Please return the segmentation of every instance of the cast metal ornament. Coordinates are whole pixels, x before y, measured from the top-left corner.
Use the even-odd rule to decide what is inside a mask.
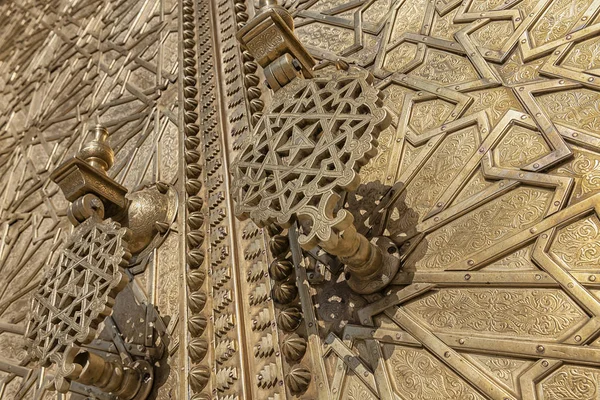
[[[594,0],[341,0],[291,0],[254,2],[239,0],[8,0],[0,3],[2,48],[0,52],[0,372],[0,398],[12,400],[80,398],[112,399],[111,385],[135,378],[118,396],[144,396],[151,382],[156,400],[187,399],[441,399],[556,400],[596,398],[600,390],[600,251],[600,157],[599,2]],[[348,290],[340,261],[319,249],[301,251],[296,222],[286,232],[273,225],[261,230],[250,220],[234,221],[230,174],[231,164],[279,91],[296,80],[320,77],[332,63],[344,69],[353,64],[373,74],[375,86],[394,115],[392,125],[378,134],[377,154],[360,168],[360,188],[342,196],[345,208],[371,236],[388,235],[402,251],[402,267],[385,291],[364,297]],[[67,348],[62,365],[43,369],[23,352],[26,308],[49,258],[68,240],[65,208],[76,226],[95,214],[143,234],[126,242],[132,257],[126,272],[133,279],[120,296],[97,342]],[[108,124],[115,165],[104,175],[106,146],[81,142],[91,122],[100,118]],[[171,207],[157,204],[146,214],[144,202],[165,193],[159,178],[181,202],[178,223],[171,228]],[[88,151],[56,177],[82,182],[62,192],[51,182],[51,172],[83,146]],[[164,339],[166,357],[156,364],[156,380],[135,365],[143,358],[153,361],[155,339]],[[70,372],[60,379],[70,385],[69,394],[47,393],[45,382],[53,378],[57,368]],[[129,221],[125,211],[157,216]],[[108,175],[118,183],[101,188]],[[63,197],[74,195],[68,208]]]
[[[71,203],[67,215],[75,227],[57,258],[49,259],[45,275],[31,301],[26,334],[30,355],[38,359],[43,366],[57,365],[53,386],[60,392],[69,392],[72,380],[110,393],[121,400],[144,400],[152,388],[154,370],[147,360],[131,361],[125,364],[119,359],[110,360],[80,347],[90,343],[98,336],[97,327],[111,314],[118,293],[122,291],[130,280],[125,270],[135,262],[134,254],[143,258],[162,243],[165,234],[174,221],[177,210],[177,195],[170,186],[160,182],[127,195],[127,190],[106,174],[114,162],[113,149],[107,144],[108,131],[99,124],[93,129],[93,139],[84,145],[77,155],[59,166],[51,175]]]
[[[31,354],[40,360],[45,367],[53,363],[63,367],[64,353],[68,347],[90,343],[96,337],[98,326],[107,316],[111,315],[116,296],[127,284],[129,280],[123,268],[128,265],[131,254],[127,248],[127,241],[131,234],[128,230],[112,220],[103,220],[96,216],[92,216],[76,227],[58,256],[46,265],[46,272],[31,301],[26,337]],[[62,377],[66,371],[59,369],[57,377]]]
[[[296,79],[275,93],[271,103],[258,123],[250,140],[242,149],[233,165],[232,192],[236,203],[235,211],[238,218],[250,218],[261,227],[274,223],[287,227],[297,218],[305,229],[299,239],[303,249],[311,249],[317,246],[342,259],[350,275],[349,284],[358,293],[372,293],[387,285],[396,273],[399,263],[396,246],[389,239],[377,238],[371,243],[354,228],[352,214],[343,209],[336,209],[344,192],[355,191],[361,182],[357,171],[376,154],[377,139],[381,131],[390,126],[391,116],[382,103],[380,92],[372,86],[372,76],[366,71],[359,68],[352,68],[347,71],[336,71],[330,74],[324,73],[310,79]]]

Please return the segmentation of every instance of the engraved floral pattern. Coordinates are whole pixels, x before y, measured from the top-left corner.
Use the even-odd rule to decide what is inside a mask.
[[[406,142],[404,145],[404,152],[402,162],[402,167],[401,171],[402,171],[408,167],[416,158],[420,153],[422,150],[422,148],[417,148],[413,147],[410,143]]]
[[[474,98],[474,102],[469,108],[466,115],[470,115],[482,110],[485,110],[488,117],[492,125],[496,124],[507,111],[511,109],[522,111],[521,105],[508,88],[497,88],[495,89],[489,89],[470,93],[469,95]],[[488,133],[482,132],[482,136],[486,137]]]
[[[542,135],[529,129],[524,128],[520,126],[513,126],[500,142],[494,152],[496,158],[499,166],[504,167],[517,169],[523,167],[546,154],[550,152],[550,148],[544,139]]]
[[[378,139],[378,154],[365,165],[361,168],[360,172],[361,182],[371,182],[378,181],[383,182],[385,178],[385,174],[388,167],[390,156],[394,148],[394,142],[392,142],[395,133],[394,129],[390,127],[382,131]]]
[[[446,225],[430,234],[406,260],[405,269],[431,269],[440,270],[445,268],[454,262],[464,259],[469,255],[534,224],[543,218],[546,209],[551,199],[551,191],[537,188],[517,188],[511,192],[482,206],[478,209]]]
[[[412,349],[396,347],[388,360],[391,368],[397,393],[401,395],[403,399],[412,400],[426,399],[431,400],[446,400],[450,399],[473,400],[484,399],[474,389],[469,386],[452,371],[425,350],[417,349]]]
[[[388,52],[385,58],[384,64],[384,68],[392,72],[401,71],[404,66],[415,58],[416,53],[417,49],[416,45],[409,43],[402,43],[402,44]]]
[[[410,125],[417,134],[423,133],[427,130],[440,126],[450,115],[454,107],[452,104],[441,99],[433,99],[435,100],[414,103],[410,119]]]
[[[536,46],[555,40],[567,34],[574,22],[580,18],[584,11],[588,8],[591,1],[555,0],[531,30],[531,35],[535,42]]]
[[[485,267],[481,270],[492,271],[526,270],[538,270],[538,268],[532,263],[531,258],[531,245],[518,250],[511,254],[501,259],[496,261]]]
[[[493,376],[499,379],[510,387],[515,388],[515,383],[519,370],[529,363],[525,361],[508,358],[492,357],[480,355],[472,355],[472,357],[481,363],[486,368],[490,371]]]
[[[496,8],[501,4],[503,3],[503,0],[474,0],[471,5],[469,9],[469,11],[473,12],[476,11],[485,11],[492,10]]]
[[[516,85],[534,81],[539,79],[539,70],[546,60],[544,59],[535,60],[527,63],[523,63],[519,52],[515,52],[505,63],[497,67],[500,76],[506,85]]]
[[[389,13],[392,2],[391,0],[379,0],[374,2],[364,11],[363,16],[363,21],[374,24],[379,24],[385,16]]]
[[[593,194],[600,189],[600,157],[593,153],[582,149],[574,148],[573,151],[574,155],[570,162],[556,169],[555,173],[559,175],[567,176],[576,178],[576,182],[572,197],[576,202],[589,194]]]
[[[435,50],[429,49],[424,64],[417,68],[413,73],[417,76],[442,84],[456,84],[478,79],[478,76],[470,62],[464,57]]]
[[[494,182],[485,180],[484,175],[479,168],[475,173],[470,179],[454,201],[453,204],[457,204],[480,192],[494,183]]]
[[[600,38],[595,37],[576,45],[569,53],[562,64],[562,66],[572,67],[577,70],[588,70],[598,68],[600,67]]]
[[[539,102],[554,122],[559,122],[575,129],[583,129],[592,133],[598,134],[600,131],[600,93],[587,89],[574,89],[566,91],[556,92],[537,97]]]
[[[540,384],[544,400],[597,400],[599,395],[598,384],[600,381],[600,371],[596,369],[584,367],[567,365],[560,368],[546,379]]]
[[[433,329],[456,332],[484,333],[490,335],[556,338],[588,317],[562,290],[550,289],[483,289],[476,289],[441,289],[433,294],[407,305],[406,309]]]
[[[437,37],[451,41],[454,41],[454,34],[465,26],[466,24],[455,23],[454,19],[457,13],[458,9],[456,9],[441,17],[436,13],[432,29],[432,36]]]
[[[407,194],[404,201],[407,207],[409,207],[421,217],[434,205],[435,200],[439,197],[460,171],[475,150],[477,143],[475,139],[476,135],[474,127],[470,127],[448,136],[432,156],[419,171],[415,177],[409,184],[407,188]],[[401,229],[405,230],[409,227],[402,224],[408,218],[401,218],[399,221],[401,225]],[[406,213],[400,211],[401,215]]]
[[[414,91],[403,86],[396,84],[391,84],[380,91],[384,94],[384,104],[388,107],[397,112],[400,113],[404,104],[405,96]]]
[[[493,50],[500,50],[505,42],[509,39],[514,29],[511,21],[493,21],[488,23],[473,33],[472,37],[478,45]]]
[[[353,375],[349,375],[347,379],[348,379],[349,383],[347,385],[347,391],[342,398],[345,400],[375,400],[375,398],[369,390],[362,384],[360,380]]]
[[[341,5],[347,2],[346,0],[319,0],[309,9],[319,11],[324,11],[332,9]]]
[[[600,264],[600,224],[597,217],[593,216],[573,223],[566,227],[560,229],[551,248],[551,253],[558,257],[568,265],[571,269],[597,269]]]
[[[401,36],[405,33],[419,33],[421,26],[423,23],[426,6],[428,2],[425,0],[406,0],[401,6],[395,19],[393,22],[394,25],[392,35],[391,37],[393,41]]]
[[[352,31],[344,28],[318,23],[314,23],[297,28],[295,32],[298,38],[304,45],[322,49],[336,53],[339,53],[353,45],[354,41],[354,36]]]

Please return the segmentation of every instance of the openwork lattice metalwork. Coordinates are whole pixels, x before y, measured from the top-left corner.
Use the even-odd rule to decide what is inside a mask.
[[[374,145],[381,130],[389,126],[390,118],[382,105],[379,91],[372,86],[370,76],[365,70],[352,69],[323,75],[309,80],[297,79],[276,93],[272,103],[257,126],[253,135],[242,151],[234,166],[233,192],[236,200],[236,214],[241,218],[250,218],[260,225],[275,223],[286,226],[296,217],[301,220],[308,220],[313,228],[301,240],[304,247],[312,247],[319,242],[330,241],[332,227],[347,226],[352,223],[351,215],[342,210],[334,217],[333,210],[342,192],[355,190],[359,184],[358,169],[377,153]]]
[[[128,230],[109,219],[103,221],[95,217],[91,217],[77,227],[66,243],[58,257],[48,262],[47,271],[32,299],[26,337],[32,353],[45,365],[53,362],[60,365],[64,349],[69,345],[90,343],[95,337],[98,324],[111,314],[116,295],[129,282],[121,267],[126,266],[131,255],[127,250]]]

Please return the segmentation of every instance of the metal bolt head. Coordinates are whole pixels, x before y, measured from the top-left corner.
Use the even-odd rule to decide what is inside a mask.
[[[543,353],[545,351],[545,347],[543,345],[539,345],[536,347],[536,351],[539,353]]]

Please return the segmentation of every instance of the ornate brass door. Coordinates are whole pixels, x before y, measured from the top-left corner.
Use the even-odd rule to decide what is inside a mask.
[[[599,0],[285,0],[271,16],[274,25],[262,24],[271,2],[235,0],[8,0],[0,6],[0,399],[117,399],[108,379],[79,380],[62,363],[76,364],[83,353],[117,375],[138,367],[134,397],[162,399],[415,399],[597,399],[600,394],[600,8]],[[330,239],[308,240],[306,221],[288,214],[284,229],[265,216],[265,228],[235,218],[240,193],[249,190],[238,178],[253,167],[262,172],[266,156],[274,157],[270,169],[280,171],[280,159],[309,160],[318,172],[306,168],[275,176],[294,186],[299,174],[319,175],[319,188],[278,188],[283,199],[300,202],[327,185],[354,191],[332,195],[331,212],[349,211]],[[84,153],[92,167],[103,160],[86,152],[97,124],[105,126],[115,159],[103,181],[128,190],[129,205],[143,192],[171,196],[165,213],[147,212],[152,200],[138,211],[152,235],[140,245],[121,227],[119,213],[108,209],[97,219],[94,203],[77,203],[91,214],[75,212],[63,193],[52,173]],[[340,151],[346,144],[333,143],[331,169],[312,141],[336,117],[349,142],[368,131],[367,145],[356,159]],[[386,264],[374,290],[366,289],[371,269],[356,283],[340,261],[365,263],[377,249],[388,247],[382,257],[400,259],[399,271]],[[284,78],[255,54],[286,48],[295,58]],[[88,330],[75,351],[43,365],[47,348],[65,351],[64,338],[84,325]],[[269,150],[249,157],[248,146],[261,147],[266,133],[293,126],[293,135],[276,143],[268,134]],[[90,278],[90,270],[104,277],[111,264],[97,254],[116,256],[112,286]],[[350,237],[363,249],[354,259],[335,247]],[[329,174],[351,160],[360,180]],[[53,315],[32,298],[53,298]],[[276,29],[292,31],[296,34],[279,43]],[[68,305],[71,319],[60,317]],[[47,337],[31,332],[36,325]],[[277,203],[280,211],[292,203]]]

